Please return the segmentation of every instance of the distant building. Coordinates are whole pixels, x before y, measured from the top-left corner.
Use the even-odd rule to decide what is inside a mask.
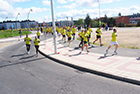
[[[117,16],[115,17],[111,17],[109,18],[114,18],[116,22],[116,26],[118,26],[120,22],[124,23],[125,25],[129,24],[129,17],[125,16]],[[94,19],[94,21],[99,21],[99,17],[98,19]],[[101,17],[100,20],[103,20],[104,18],[105,17]]]
[[[124,23],[124,25],[130,24],[129,23],[129,17],[125,16],[120,16],[116,17],[112,17],[116,20],[116,26],[118,26],[120,22]]]
[[[0,29],[3,28],[8,29],[12,29],[12,25],[13,27],[13,29],[28,28],[28,21],[26,20],[24,21],[19,22],[21,21],[5,21],[0,23]],[[36,28],[37,27],[37,23],[39,22],[34,21],[30,21],[29,19],[29,28]]]
[[[132,24],[137,24],[140,19],[140,17],[136,17],[138,18],[130,18],[129,23]]]

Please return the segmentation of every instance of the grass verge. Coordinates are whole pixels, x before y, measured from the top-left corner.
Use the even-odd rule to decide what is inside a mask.
[[[3,31],[4,30],[0,31],[0,38],[7,38],[12,37],[12,31],[11,30],[7,30]],[[20,36],[19,31],[13,30],[13,37],[15,36],[19,36],[19,34]],[[22,35],[31,34],[31,32],[26,31],[22,31]]]

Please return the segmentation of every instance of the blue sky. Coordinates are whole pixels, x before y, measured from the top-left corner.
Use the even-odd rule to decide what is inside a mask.
[[[9,20],[16,20],[16,16],[19,21],[24,20],[28,19],[27,18],[27,15],[30,9],[34,10],[30,12],[29,19],[31,20],[35,20],[39,22],[43,22],[43,21],[47,22],[52,21],[51,15],[51,11],[50,0],[0,0],[0,21]],[[67,16],[69,21],[70,20],[72,16],[74,20],[76,20],[80,18],[82,18],[84,19],[88,13],[92,19],[93,18],[99,17],[99,4],[98,0],[53,0],[54,4],[55,20],[59,21],[62,20],[66,20],[66,18]],[[101,17],[104,17],[105,13],[108,17],[114,16],[118,16],[119,12],[123,15],[130,15],[134,13],[140,13],[140,8],[139,3],[140,5],[140,0],[99,0],[100,2],[100,11]],[[20,15],[17,14],[20,13]],[[8,19],[5,18],[8,17]]]

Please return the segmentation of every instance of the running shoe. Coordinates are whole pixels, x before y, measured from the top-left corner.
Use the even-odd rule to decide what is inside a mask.
[[[119,54],[115,51],[114,52],[115,54]]]
[[[108,50],[106,50],[106,54],[108,54]]]

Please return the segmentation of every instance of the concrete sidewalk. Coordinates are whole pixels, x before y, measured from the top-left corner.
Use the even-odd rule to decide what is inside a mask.
[[[54,60],[59,61],[59,62],[73,67],[81,70],[91,72],[100,75],[112,78],[123,81],[129,82],[131,83],[140,85],[140,57],[128,57],[120,56],[112,54],[108,54],[107,56],[104,56],[104,54],[95,53],[91,52],[88,53],[83,51],[84,52],[80,53],[81,49],[75,50],[74,48],[66,46],[62,44],[59,42],[63,40],[61,38],[57,38],[57,50],[58,54],[54,54],[54,47],[53,40],[52,38],[45,41],[41,41],[39,50],[40,50],[41,53]]]

